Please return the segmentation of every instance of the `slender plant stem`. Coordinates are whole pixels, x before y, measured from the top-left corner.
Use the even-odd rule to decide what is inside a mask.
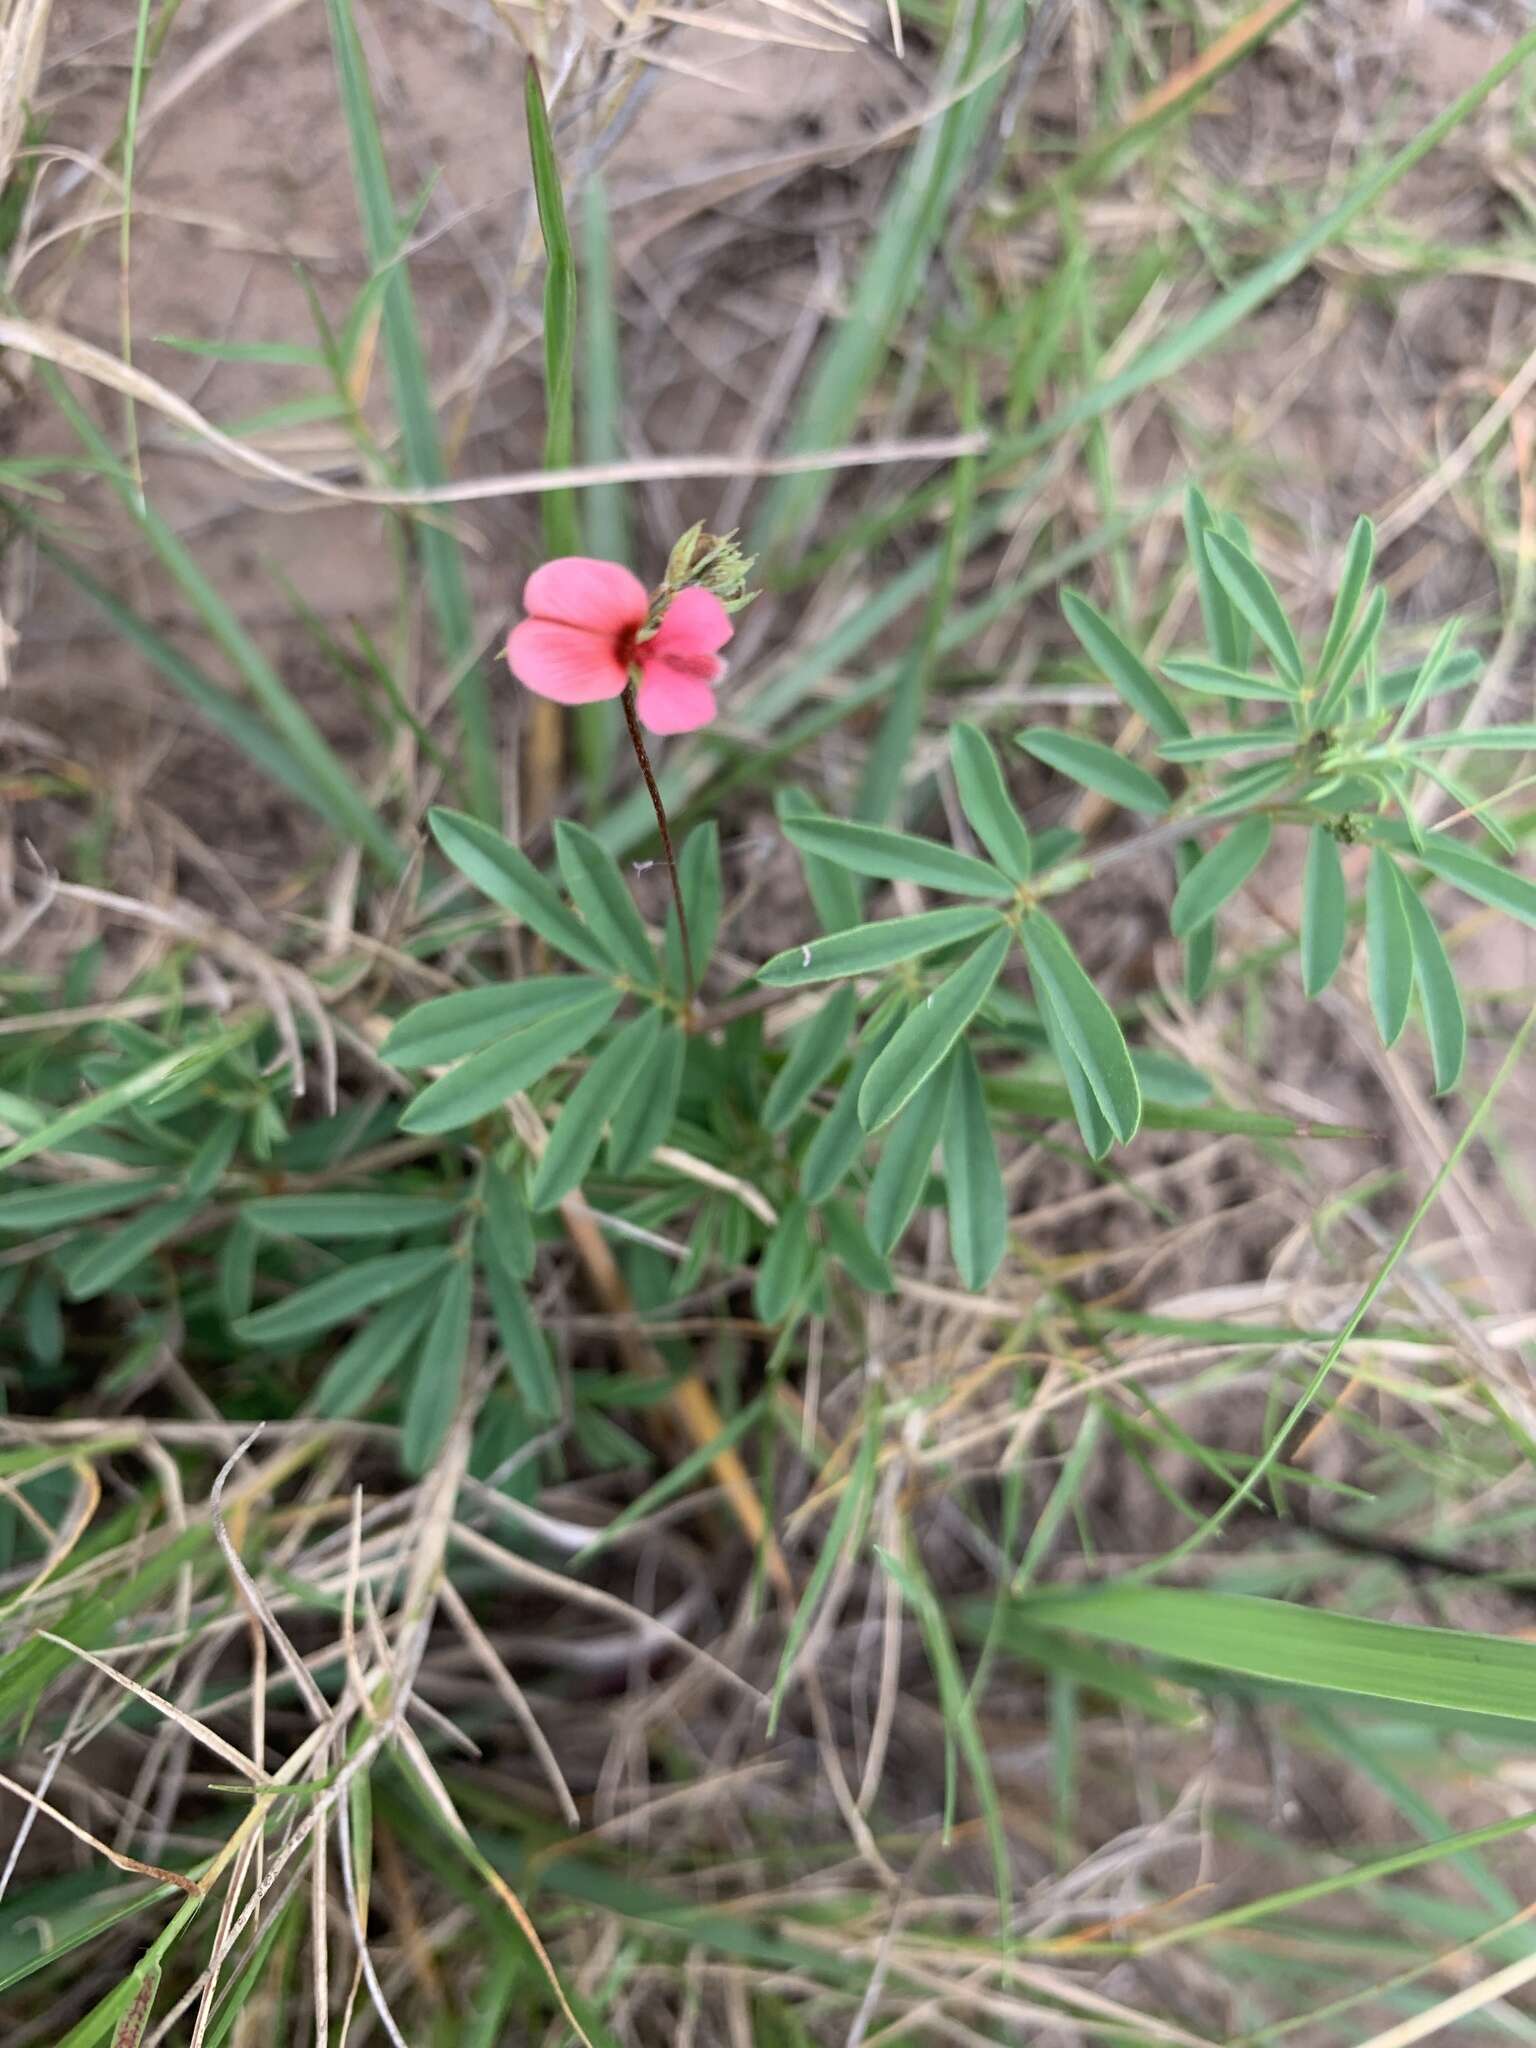
[[[685,1001],[690,1018],[695,1005],[696,985],[689,930],[674,852],[664,805],[636,716],[634,685],[632,681],[624,691],[622,700],[630,739],[655,812],[678,920],[685,981]]]

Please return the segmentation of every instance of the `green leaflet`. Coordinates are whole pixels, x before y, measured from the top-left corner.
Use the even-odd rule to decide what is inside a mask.
[[[1405,1026],[1414,977],[1414,953],[1405,903],[1406,887],[1391,857],[1378,847],[1372,851],[1366,891],[1366,936],[1369,992],[1372,1010],[1385,1045],[1394,1044]]]
[[[1210,847],[1179,884],[1170,913],[1170,928],[1176,937],[1187,938],[1209,922],[1263,860],[1270,843],[1272,828],[1269,816],[1260,814],[1245,819]]]
[[[755,1276],[753,1297],[756,1312],[762,1321],[774,1326],[784,1320],[799,1304],[809,1284],[817,1257],[809,1227],[809,1207],[801,1197],[787,1204],[766,1245]]]
[[[336,1355],[307,1407],[317,1414],[345,1418],[363,1410],[385,1380],[398,1368],[433,1314],[439,1297],[436,1281],[420,1282],[378,1310]]]
[[[1126,703],[1164,741],[1188,734],[1188,725],[1141,658],[1124,643],[1098,611],[1077,592],[1065,590],[1060,601],[1067,623],[1089,656]]]
[[[678,878],[687,917],[694,972],[702,980],[713,954],[723,900],[718,830],[714,820],[707,820],[690,833],[678,858]],[[683,993],[684,975],[680,934],[675,903],[668,908],[664,949],[667,985],[678,993]]]
[[[1004,899],[1014,893],[1009,878],[994,866],[941,843],[871,825],[830,818],[793,815],[785,821],[786,834],[796,846],[860,874],[879,879],[911,881],[939,891]]]
[[[1439,931],[1417,892],[1405,884],[1401,891],[1408,924],[1416,981],[1433,1059],[1436,1093],[1445,1093],[1455,1087],[1463,1067],[1466,1048],[1466,1018],[1455,976]]]
[[[1347,928],[1347,898],[1340,852],[1333,834],[1322,826],[1313,826],[1310,836],[1304,876],[1301,927],[1301,955],[1303,988],[1309,999],[1316,999],[1331,982],[1342,958]]]
[[[397,1296],[445,1267],[453,1253],[444,1247],[389,1253],[357,1262],[296,1291],[284,1299],[241,1319],[234,1332],[244,1343],[272,1345],[301,1341]]]
[[[627,1091],[611,1119],[607,1155],[608,1170],[617,1175],[637,1173],[670,1133],[681,1093],[688,1045],[686,1034],[675,1021],[668,1019],[641,1088]]]
[[[529,1190],[529,1203],[535,1211],[553,1207],[577,1186],[596,1157],[606,1125],[639,1082],[647,1079],[664,1018],[659,1010],[650,1008],[626,1025],[593,1061],[564,1104]]]
[[[511,913],[564,955],[601,975],[609,974],[613,963],[524,854],[501,834],[481,821],[449,809],[435,808],[428,813],[428,824],[443,853],[458,871],[490,900]]]
[[[246,1202],[241,1212],[247,1223],[266,1233],[327,1240],[389,1236],[450,1223],[457,1211],[454,1202],[435,1195],[418,1196],[370,1192],[339,1192],[257,1198]]]
[[[427,1470],[443,1443],[459,1401],[466,1367],[472,1297],[472,1266],[467,1245],[458,1251],[440,1289],[411,1379],[403,1422],[400,1459],[407,1471],[418,1476]]]
[[[1119,1023],[1076,959],[1064,935],[1046,913],[1036,909],[1023,921],[1021,937],[1039,1002],[1046,1009],[1079,1066],[1108,1127],[1122,1144],[1130,1141],[1140,1124],[1141,1092]]]
[[[942,1140],[952,1254],[964,1286],[975,1293],[986,1288],[1001,1263],[1007,1246],[1007,1197],[979,1072],[970,1048],[962,1042],[952,1055],[953,1075]]]
[[[997,866],[1015,883],[1026,883],[1031,876],[1033,859],[1029,832],[1010,795],[995,751],[980,727],[959,721],[950,730],[950,756],[961,805],[968,820]]]
[[[610,984],[584,975],[531,976],[516,982],[463,990],[418,1004],[397,1022],[380,1048],[382,1058],[406,1068],[445,1064],[468,1056],[594,994]]]
[[[1228,597],[1269,652],[1282,676],[1289,682],[1294,693],[1300,691],[1304,673],[1301,653],[1292,627],[1271,584],[1252,557],[1223,536],[1213,533],[1206,536],[1206,546],[1212,568]]]
[[[868,1194],[866,1218],[870,1240],[880,1252],[889,1256],[904,1233],[918,1205],[929,1175],[932,1156],[942,1130],[952,1074],[947,1064],[932,1072],[889,1130]]]
[[[850,986],[834,991],[816,1013],[797,1029],[784,1062],[769,1089],[761,1111],[762,1127],[775,1134],[789,1128],[811,1095],[845,1055],[852,1038],[856,1016],[856,993]]]
[[[1096,740],[1050,728],[1030,728],[1015,735],[1019,744],[1034,757],[1072,779],[1127,808],[1152,815],[1164,814],[1170,807],[1170,799],[1156,779],[1143,768]]]
[[[602,987],[466,1060],[429,1085],[406,1110],[400,1119],[404,1131],[432,1133],[457,1129],[501,1107],[511,1095],[530,1086],[562,1059],[579,1051],[610,1020],[620,1001],[620,990]]]
[[[941,1063],[990,993],[1012,943],[1011,932],[1002,928],[987,939],[907,1016],[870,1070],[859,1092],[859,1115],[866,1131],[875,1131],[897,1114]]]
[[[1343,647],[1368,583],[1374,559],[1375,533],[1371,520],[1363,515],[1357,519],[1347,546],[1337,594],[1317,668],[1318,678],[1325,683]]]
[[[615,859],[594,835],[572,820],[558,819],[555,826],[556,857],[568,890],[592,935],[610,961],[631,976],[642,988],[657,986],[658,964],[643,923]]]
[[[873,972],[928,954],[982,933],[998,923],[998,912],[990,906],[962,905],[876,921],[824,936],[774,956],[759,970],[758,979],[771,986],[788,987]]]

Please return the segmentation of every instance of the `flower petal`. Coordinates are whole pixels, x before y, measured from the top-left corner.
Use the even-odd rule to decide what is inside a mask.
[[[659,654],[713,655],[732,637],[734,628],[725,607],[715,595],[697,586],[691,586],[681,591],[668,605],[657,631],[645,645],[645,650]]]
[[[523,595],[524,609],[530,616],[613,635],[639,627],[645,620],[649,605],[648,593],[635,575],[617,563],[579,556],[558,558],[542,565],[528,578]]]
[[[650,733],[665,736],[696,730],[712,722],[716,715],[716,700],[707,680],[680,671],[664,663],[657,663],[644,670],[637,694],[636,707],[640,722]],[[716,671],[723,670],[723,664],[715,662]]]
[[[509,635],[506,652],[510,668],[519,681],[539,695],[569,706],[618,697],[626,686],[627,674],[608,636],[567,625],[533,617],[518,624]]]

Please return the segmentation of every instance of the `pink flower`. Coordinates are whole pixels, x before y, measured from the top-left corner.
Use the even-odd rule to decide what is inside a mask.
[[[713,689],[726,667],[717,652],[734,631],[721,600],[698,586],[684,588],[668,603],[654,632],[640,639],[650,608],[649,595],[637,577],[619,564],[591,558],[567,556],[544,564],[529,577],[522,597],[527,617],[510,632],[506,657],[515,676],[535,693],[568,706],[617,698],[638,669],[637,711],[640,721],[652,734],[667,735],[694,730],[710,723],[717,713]]]

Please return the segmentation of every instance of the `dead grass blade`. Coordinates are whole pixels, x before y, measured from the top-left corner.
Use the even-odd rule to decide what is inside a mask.
[[[113,1848],[93,1835],[52,1804],[7,1776],[0,1774],[0,1787],[10,1792],[35,1812],[43,1813],[115,1867],[132,1875],[146,1877],[170,1884],[191,1895],[200,1895],[202,1887],[184,1874],[141,1861]]]

